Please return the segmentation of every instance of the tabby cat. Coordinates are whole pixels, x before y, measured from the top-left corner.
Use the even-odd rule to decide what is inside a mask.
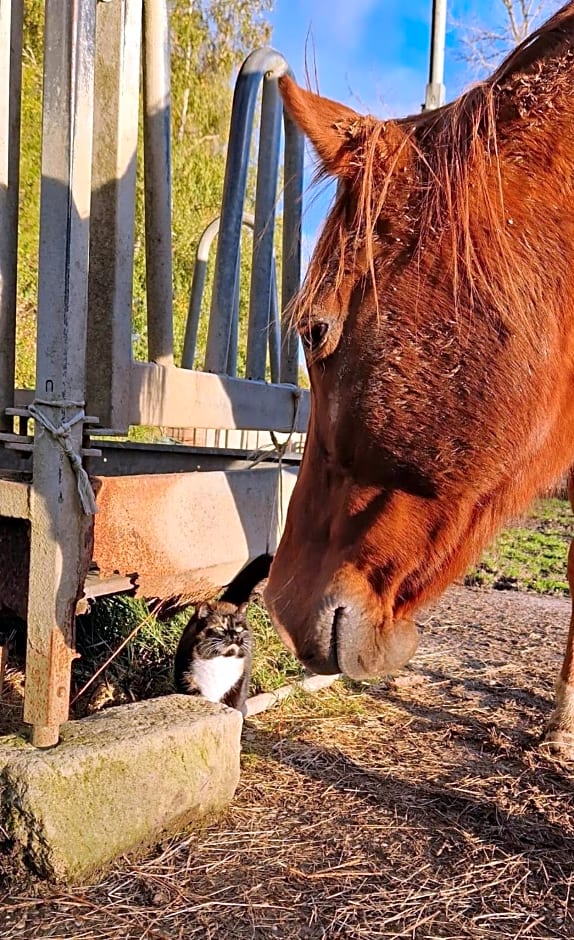
[[[198,694],[213,702],[220,702],[240,711],[245,715],[253,652],[253,641],[246,617],[248,602],[244,602],[239,605],[223,601],[200,604],[184,629],[176,652],[174,674],[177,690],[187,694]]]

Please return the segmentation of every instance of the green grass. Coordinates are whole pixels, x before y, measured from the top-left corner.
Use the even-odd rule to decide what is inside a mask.
[[[173,692],[173,662],[179,639],[194,608],[187,608],[166,621],[160,621],[152,615],[145,601],[127,596],[118,595],[97,600],[90,613],[78,620],[76,644],[81,657],[74,668],[75,688],[80,689],[122,644],[137,625],[142,626],[101,674],[114,688],[123,701],[128,701]],[[290,654],[279,640],[263,607],[253,602],[249,609],[249,621],[254,635],[255,651],[250,694],[273,690],[286,683],[302,677],[303,673],[300,663]],[[95,682],[82,697],[86,703],[97,686]]]
[[[88,615],[78,618],[77,625],[76,647],[81,656],[74,668],[74,682],[76,689],[80,689],[122,644],[136,626],[142,626],[106,668],[101,676],[115,687],[123,700],[128,701],[164,694],[173,690],[172,674],[173,660],[179,639],[189,616],[189,612],[182,611],[168,621],[162,622],[152,615],[146,601],[122,595],[98,599]],[[87,702],[95,689],[95,683],[82,698]]]
[[[568,549],[574,530],[574,516],[567,500],[547,499],[536,504],[526,518],[519,524],[503,531],[483,556],[479,564],[470,571],[465,580],[468,585],[525,591],[548,594],[567,594],[569,589],[566,577],[566,568]]]

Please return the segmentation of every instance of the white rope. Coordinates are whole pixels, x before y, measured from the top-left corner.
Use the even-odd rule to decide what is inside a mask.
[[[71,431],[74,426],[85,420],[84,402],[65,400],[48,400],[36,399],[28,408],[29,415],[47,431],[60,446],[67,457],[76,476],[78,493],[83,512],[88,515],[94,514],[98,511],[93,492],[88,475],[82,464],[81,456],[75,452],[71,437]],[[77,412],[70,418],[59,425],[55,425],[47,415],[40,409],[45,407],[54,408],[78,408]]]

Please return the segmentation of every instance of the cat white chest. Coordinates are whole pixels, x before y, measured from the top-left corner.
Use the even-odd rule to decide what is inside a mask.
[[[193,678],[202,696],[212,702],[219,702],[224,695],[234,686],[243,675],[244,669],[244,659],[233,656],[219,656],[209,659],[195,659],[193,665]]]

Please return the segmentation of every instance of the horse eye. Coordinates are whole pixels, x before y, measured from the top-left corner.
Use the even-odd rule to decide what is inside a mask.
[[[329,328],[329,323],[325,321],[316,321],[307,329],[302,333],[302,341],[305,348],[311,351],[318,348],[326,338]]]

